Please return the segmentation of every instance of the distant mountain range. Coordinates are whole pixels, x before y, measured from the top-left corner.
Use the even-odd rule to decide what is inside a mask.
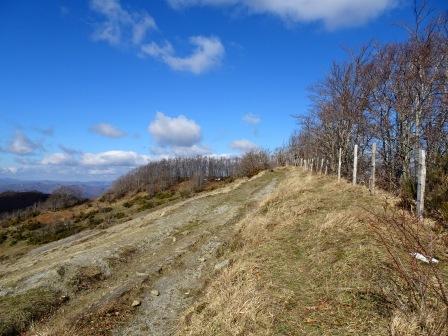
[[[9,191],[21,192],[28,191],[36,191],[47,194],[51,193],[56,189],[62,186],[74,187],[81,191],[83,197],[90,198],[95,198],[101,195],[108,189],[112,182],[106,181],[91,181],[87,182],[67,181],[52,181],[46,180],[36,181],[22,180],[6,178],[0,178],[0,192]]]

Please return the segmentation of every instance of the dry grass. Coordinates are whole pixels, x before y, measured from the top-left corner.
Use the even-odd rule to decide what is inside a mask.
[[[60,296],[55,291],[45,288],[36,288],[23,293],[10,296],[4,296],[0,298],[0,335],[17,335],[31,323],[33,319],[41,318],[57,307],[61,302]]]
[[[386,255],[383,248],[377,244],[367,222],[368,217],[363,207],[381,210],[383,198],[371,196],[367,189],[343,183],[339,184],[331,177],[311,176],[299,170],[291,169],[277,191],[264,201],[256,215],[242,221],[233,241],[222,257],[233,259],[232,265],[216,276],[208,285],[199,301],[186,312],[179,326],[177,335],[389,335],[392,316],[395,324],[401,323],[399,316],[393,313],[393,304],[384,294],[385,279],[389,276],[385,267]]]
[[[410,214],[395,208],[385,207],[383,214],[373,214],[371,223],[374,232],[379,242],[387,252],[388,260],[386,266],[393,276],[387,279],[388,283],[386,295],[397,305],[391,325],[391,334],[404,336],[413,335],[443,336],[448,334],[448,276],[447,259],[448,235],[444,229],[431,221],[421,222]],[[429,258],[436,257],[439,263],[425,263],[418,260],[413,256],[417,252]]]

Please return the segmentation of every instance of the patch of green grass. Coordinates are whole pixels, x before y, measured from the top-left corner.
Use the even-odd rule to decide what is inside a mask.
[[[24,232],[24,237],[27,239],[29,243],[37,245],[38,244],[43,244],[58,240],[69,236],[79,232],[82,230],[82,227],[78,225],[71,221],[62,221],[51,224],[45,225],[36,230]]]
[[[123,207],[128,208],[132,207],[133,205],[134,204],[129,201],[123,203]]]
[[[167,191],[162,191],[157,193],[154,197],[157,199],[166,199],[171,198],[174,194],[174,192],[169,190]]]
[[[27,292],[11,296],[0,297],[0,335],[8,336],[11,335],[18,335],[30,324],[32,320],[40,318],[54,309],[60,304],[59,296],[57,292],[43,287],[29,290]]]
[[[126,216],[126,214],[122,212],[116,212],[118,213],[114,214],[114,218],[119,219],[125,218]]]

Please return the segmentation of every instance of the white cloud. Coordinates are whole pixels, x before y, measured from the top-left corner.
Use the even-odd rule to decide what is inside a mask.
[[[200,155],[202,156],[211,154],[211,150],[208,148],[204,146],[195,144],[195,145],[188,147],[177,146],[172,148],[172,151],[175,156],[196,156]]]
[[[0,176],[12,176],[17,178],[36,179],[85,180],[93,179],[108,180],[116,178],[128,172],[135,167],[149,163],[152,159],[150,156],[131,151],[114,150],[95,153],[84,153],[74,150],[63,151],[54,153],[49,153],[39,160],[29,160],[21,157],[16,160],[19,165],[16,167],[0,166]]]
[[[161,44],[152,41],[148,42],[146,38],[149,32],[157,30],[157,26],[155,21],[146,11],[130,11],[123,8],[119,0],[90,0],[90,8],[95,12],[105,18],[105,20],[96,24],[95,29],[92,35],[93,40],[106,42],[113,46],[131,45],[137,51],[140,56],[150,56],[160,60],[176,71],[186,71],[198,74],[203,73],[220,64],[225,52],[224,47],[219,39],[215,37],[194,36],[189,39],[194,48],[190,55],[184,56],[178,56],[172,45],[167,41]]]
[[[150,161],[150,157],[145,155],[140,154],[132,151],[127,151],[114,150],[110,151],[96,153],[85,153],[81,155],[80,164],[84,166],[99,167],[111,166],[128,167],[132,167],[145,164]]]
[[[239,139],[241,140],[236,140],[231,143],[230,146],[232,149],[237,150],[244,153],[244,152],[248,152],[252,150],[258,149],[258,146],[250,141],[245,139]]]
[[[40,162],[44,165],[76,165],[77,163],[74,156],[69,154],[70,153],[63,152],[65,153],[53,153],[45,156]]]
[[[122,137],[126,135],[126,133],[114,126],[110,124],[105,123],[101,123],[95,125],[90,128],[91,131],[99,135],[112,138],[117,138]]]
[[[139,22],[134,23],[133,27],[132,28],[132,39],[133,43],[137,45],[144,41],[145,36],[146,38],[146,33],[150,30],[155,29],[157,28],[156,24],[153,18],[148,15],[144,15]]]
[[[149,124],[148,129],[149,133],[153,136],[158,145],[162,146],[183,147],[190,147],[199,143],[201,139],[201,128],[196,122],[182,115],[175,117],[170,117],[161,112],[157,112],[154,120]]]
[[[251,113],[247,113],[243,118],[243,121],[247,123],[252,125],[256,125],[260,123],[261,122],[261,118],[258,116]]]
[[[191,146],[173,146],[168,148],[164,147],[156,147],[151,149],[152,154],[153,154],[159,159],[163,158],[182,157],[203,156],[210,155],[212,151],[208,148],[199,144],[196,144]]]
[[[92,37],[97,41],[105,41],[112,45],[118,45],[125,43],[129,40],[135,44],[140,44],[144,39],[149,31],[157,28],[156,24],[153,18],[145,11],[133,12],[125,10],[121,5],[119,0],[90,0],[90,8],[97,13],[105,17],[105,21],[97,24]]]
[[[146,155],[141,154],[131,151],[112,150],[108,151],[95,153],[73,153],[63,152],[50,154],[44,157],[40,162],[42,165],[61,166],[75,166],[86,167],[90,169],[106,169],[103,167],[133,167],[145,164],[150,161],[150,157]]]
[[[0,174],[6,174],[15,175],[18,171],[19,170],[18,167],[12,166],[8,167],[0,167]]]
[[[106,168],[104,169],[92,169],[88,170],[88,174],[91,175],[97,175],[101,176],[114,175],[116,174],[116,170],[111,168]]]
[[[166,0],[175,8],[180,8],[190,6],[237,6],[242,7],[250,13],[261,14],[267,13],[275,15],[287,21],[298,22],[309,22],[320,21],[324,23],[327,28],[331,29],[343,26],[353,26],[362,24],[378,16],[385,11],[397,4],[398,0]]]
[[[7,149],[7,151],[14,154],[23,155],[31,154],[36,150],[41,147],[41,145],[29,139],[26,135],[19,131],[17,131],[11,140],[9,145]]]
[[[174,70],[179,71],[187,71],[196,74],[200,74],[205,72],[220,64],[225,52],[224,46],[217,37],[194,36],[190,38],[190,42],[195,48],[190,56],[181,57],[177,56],[173,47],[169,42],[166,42],[162,45],[152,42],[141,47],[142,53],[161,60]]]

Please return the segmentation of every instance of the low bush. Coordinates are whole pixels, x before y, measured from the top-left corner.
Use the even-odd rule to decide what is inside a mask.
[[[121,219],[126,217],[126,214],[122,212],[119,212],[117,213],[113,216],[117,219]]]
[[[2,231],[0,233],[0,244],[1,244],[7,240],[8,236],[6,232]]]
[[[46,288],[36,288],[16,295],[0,297],[0,335],[18,335],[30,324],[33,319],[36,319],[44,315],[57,307],[61,303],[57,292]]]
[[[374,213],[371,223],[379,242],[384,248],[389,258],[387,268],[390,275],[389,282],[384,284],[384,288],[388,289],[385,294],[395,306],[395,314],[392,325],[392,335],[416,335],[443,336],[448,334],[448,271],[443,264],[443,258],[448,247],[444,235],[440,235],[435,231],[436,227],[431,227],[415,218],[404,211],[386,207],[386,212],[380,215]],[[416,252],[425,258],[427,262],[416,259]],[[403,327],[408,328],[414,324],[412,332],[405,333]],[[434,262],[434,257],[440,261]]]
[[[269,155],[266,151],[260,150],[255,150],[247,153],[242,157],[239,168],[240,173],[242,176],[251,177],[257,174],[262,171],[270,168],[270,159]]]
[[[46,225],[36,230],[27,232],[23,235],[22,233],[22,239],[27,238],[28,242],[32,244],[42,244],[47,243],[61,239],[77,233],[83,229],[79,226],[75,226],[73,221],[62,221]]]

